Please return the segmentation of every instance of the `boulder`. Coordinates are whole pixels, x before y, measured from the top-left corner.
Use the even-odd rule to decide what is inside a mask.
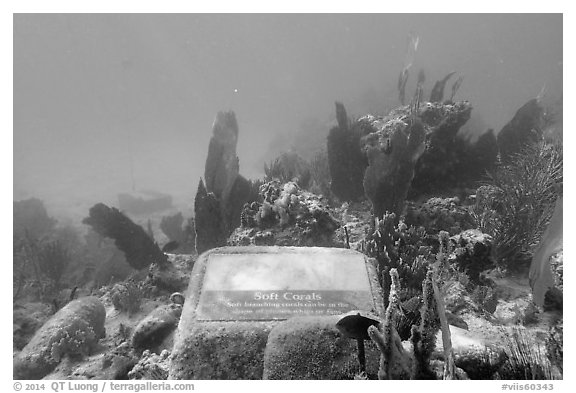
[[[188,284],[190,273],[194,264],[195,256],[183,254],[167,254],[168,262],[164,265],[154,264],[150,266],[147,278],[147,281],[154,286],[162,290],[170,292],[179,292],[184,291]]]
[[[164,350],[158,355],[146,349],[138,362],[128,374],[129,379],[134,380],[165,380],[168,378],[169,366],[169,359],[170,353],[168,350]]]
[[[358,350],[356,340],[344,337],[335,326],[341,316],[326,316],[324,317],[294,317],[279,324],[271,330],[264,354],[264,364],[263,379],[278,379],[282,380],[297,379],[332,380],[351,379],[359,373]],[[375,377],[378,371],[380,352],[374,343],[370,340],[365,340],[366,364],[366,373]]]
[[[141,321],[138,324],[134,330],[131,340],[133,348],[138,351],[150,350],[154,350],[161,346],[164,340],[174,331],[178,324],[182,310],[181,304],[173,304],[163,305],[156,308]]]
[[[39,329],[31,340],[14,359],[14,379],[41,379],[55,368],[64,356],[87,355],[94,347],[100,338],[105,337],[105,330],[104,325],[106,314],[104,306],[97,297],[86,297],[72,301],[54,315]]]

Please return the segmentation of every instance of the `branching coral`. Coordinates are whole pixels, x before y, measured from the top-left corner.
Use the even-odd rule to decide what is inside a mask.
[[[419,327],[413,326],[411,340],[413,345],[414,355],[414,361],[411,373],[411,379],[435,379],[435,374],[430,368],[430,358],[434,350],[436,342],[436,334],[439,328],[439,321],[436,309],[436,301],[434,296],[433,281],[433,272],[430,268],[422,285],[424,302],[421,308],[421,318]]]
[[[400,284],[397,269],[390,269],[391,286],[388,305],[383,323],[378,327],[372,325],[368,329],[368,333],[371,339],[377,346],[381,353],[380,365],[378,373],[378,378],[382,380],[391,379],[408,379],[410,375],[410,358],[407,352],[403,349],[401,341],[396,328],[398,322],[399,314],[401,313],[399,296]]]

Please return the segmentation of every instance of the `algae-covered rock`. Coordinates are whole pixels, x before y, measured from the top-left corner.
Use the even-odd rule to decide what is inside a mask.
[[[134,380],[167,380],[169,369],[169,359],[170,353],[168,350],[164,350],[158,355],[146,349],[138,362],[128,374],[129,379]]]
[[[428,233],[437,233],[441,231],[448,231],[452,236],[464,230],[473,228],[475,227],[473,219],[468,210],[462,204],[458,197],[444,198],[435,197],[430,199],[419,205],[412,203],[407,203],[407,210],[405,222],[408,226],[412,225],[416,227],[423,226]]]
[[[177,325],[182,311],[182,305],[173,303],[168,305],[163,305],[156,308],[137,325],[132,336],[132,346],[137,350],[142,351],[148,349],[154,349],[161,344],[163,340],[173,332]]]
[[[103,305],[97,297],[86,297],[72,301],[50,318],[36,333],[32,339],[15,358],[14,365],[14,379],[41,379],[57,366],[61,359],[67,355],[87,355],[101,337],[105,337],[105,330],[104,325],[106,313]]]
[[[187,286],[194,261],[194,257],[192,255],[180,254],[167,254],[169,262],[163,265],[154,264],[150,266],[147,279],[152,285],[160,289],[172,292],[179,292],[184,290]]]
[[[169,379],[214,379],[221,380],[262,379],[264,351],[269,332],[277,322],[270,321],[262,322],[235,322],[212,322],[204,324],[185,325],[185,329],[179,329],[180,338],[185,332],[186,337],[176,342],[173,350],[170,370]]]
[[[323,316],[321,317],[294,317],[279,324],[270,332],[264,355],[264,370],[263,379],[279,379],[283,380],[294,379],[327,379],[331,380],[346,379],[353,379],[354,375],[359,373],[358,350],[356,340],[344,337],[335,326],[341,316]],[[365,343],[366,357],[366,373],[373,376],[377,373],[380,354],[377,347],[368,339]]]
[[[380,315],[383,303],[374,261],[355,251],[343,249],[291,247],[263,247],[252,246],[220,248],[207,252],[200,256],[193,269],[172,352],[169,379],[262,379],[264,363],[264,352],[270,331],[284,320],[294,316],[338,315],[353,309],[365,310]]]

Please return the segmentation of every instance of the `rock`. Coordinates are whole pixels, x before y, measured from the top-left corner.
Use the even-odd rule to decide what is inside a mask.
[[[497,304],[496,309],[493,313],[493,315],[497,322],[502,325],[514,325],[521,324],[525,320],[528,313],[533,312],[531,296],[526,298],[519,298],[509,301],[499,300]]]
[[[337,102],[336,107],[338,126],[332,128],[329,133],[327,139],[327,152],[331,183],[331,191],[339,198],[345,201],[356,201],[364,198],[364,190],[362,182],[365,170],[368,164],[366,158],[362,152],[360,140],[365,133],[362,123],[355,123],[351,125],[347,117],[345,109],[342,104]]]
[[[138,324],[135,329],[131,340],[133,348],[138,351],[148,350],[156,350],[163,342],[174,330],[178,324],[182,310],[181,304],[173,304],[159,306],[155,309],[140,322]]]
[[[406,225],[412,225],[417,227],[423,226],[429,234],[436,234],[442,231],[446,231],[453,235],[468,229],[474,228],[475,224],[469,212],[462,204],[458,197],[444,198],[435,197],[429,199],[420,205],[413,203],[407,203],[407,210],[405,220]]]
[[[421,122],[416,121],[412,123],[394,119],[384,122],[371,116],[365,116],[357,120],[361,123],[365,123],[375,131],[362,138],[362,149],[368,158],[368,166],[364,174],[363,186],[366,195],[372,203],[375,216],[382,217],[386,212],[395,213],[398,218],[402,215],[406,198],[414,175],[415,165],[424,151],[425,129]]]
[[[110,352],[105,354],[101,363],[101,369],[92,375],[92,379],[103,380],[112,380],[125,379],[129,372],[134,366],[138,360],[136,356],[133,354],[132,350],[128,344],[124,342]]]
[[[497,137],[497,141],[500,154],[502,160],[507,161],[516,153],[520,152],[523,146],[527,144],[537,142],[542,136],[543,115],[544,111],[537,99],[531,99],[517,111],[512,120],[503,127]]]
[[[14,359],[14,379],[40,379],[52,371],[64,356],[87,355],[99,340],[105,336],[105,330],[104,325],[106,313],[103,304],[96,297],[85,297],[71,302],[50,318],[36,333],[32,339]]]
[[[177,292],[185,290],[188,284],[191,270],[194,264],[194,258],[192,255],[178,254],[167,254],[168,260],[166,264],[161,266],[156,264],[150,266],[147,280],[153,285],[162,290],[165,290],[169,292]]]
[[[168,350],[164,350],[158,355],[147,350],[142,355],[138,362],[128,374],[129,379],[134,380],[165,380],[168,378],[169,368],[169,359],[170,353]]]
[[[212,322],[203,325],[186,323],[179,329],[181,333],[176,338],[170,366],[169,379],[195,379],[206,380],[210,379],[223,380],[258,380],[262,378],[263,370],[263,357],[268,335],[273,326],[278,323],[274,321],[242,322],[235,321],[231,322]],[[185,337],[180,338],[184,333],[185,328]]]
[[[281,323],[271,330],[264,354],[264,364],[263,379],[284,380],[296,379],[301,380],[313,379],[318,380],[327,379],[331,380],[352,379],[359,371],[357,341],[344,337],[335,326],[341,316],[326,316],[324,317],[295,317]],[[366,373],[373,376],[377,375],[380,353],[376,346],[369,340],[365,340],[366,360]]]
[[[212,250],[201,255],[194,267],[173,348],[169,379],[262,379],[265,349],[270,331],[283,321],[295,316],[311,316],[336,315],[357,309],[381,315],[383,302],[374,261],[357,252],[345,249],[290,247],[229,247]]]
[[[493,341],[489,341],[480,334],[465,330],[454,326],[450,326],[451,339],[454,356],[455,365],[465,371],[470,379],[491,379],[492,375],[501,367],[506,359],[501,349],[496,343],[497,337],[493,337]],[[438,332],[436,340],[435,358],[443,358],[443,345],[441,332]]]

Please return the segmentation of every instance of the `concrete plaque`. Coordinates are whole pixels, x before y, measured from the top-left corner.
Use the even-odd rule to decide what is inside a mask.
[[[257,320],[281,320],[296,316],[313,316],[341,314],[356,309],[369,310],[375,308],[364,257],[360,254],[325,253],[275,253],[213,254],[209,255],[196,313],[198,321]]]

